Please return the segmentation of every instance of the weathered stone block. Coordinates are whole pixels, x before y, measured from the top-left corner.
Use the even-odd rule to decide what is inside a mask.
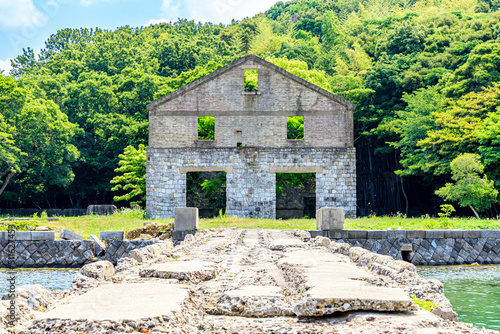
[[[387,238],[387,231],[385,230],[368,230],[367,233],[367,238],[370,239],[383,239]]]
[[[317,210],[316,215],[316,222],[318,230],[342,230],[344,225],[344,208],[332,208],[324,207]]]
[[[104,243],[96,236],[92,234],[90,234],[88,240],[92,241],[94,246],[96,256],[100,256],[104,254],[106,249],[106,247]]]
[[[32,231],[31,234],[31,240],[36,241],[51,240],[55,240],[55,232],[53,231]]]
[[[93,214],[100,215],[109,215],[114,213],[117,209],[118,208],[114,205],[89,205],[87,209],[87,214],[89,215]]]
[[[463,233],[463,238],[481,238],[482,232],[481,230],[464,230]]]
[[[308,232],[310,233],[311,237],[312,238],[316,238],[318,236],[323,236],[328,237],[328,231],[316,230],[309,230]]]
[[[387,234],[387,238],[398,239],[404,239],[407,237],[406,230],[386,230]]]
[[[347,238],[352,239],[367,239],[367,231],[365,230],[347,230]]]
[[[32,239],[32,232],[22,231],[18,232],[16,232],[15,235],[14,240],[19,241],[31,241]]]
[[[198,212],[198,208],[182,208],[176,207],[174,210],[174,231],[180,231],[197,230],[198,228],[199,217]]]
[[[425,238],[430,239],[439,239],[444,238],[444,230],[426,230],[426,234]]]
[[[123,231],[101,231],[100,234],[100,239],[103,240],[124,240],[125,236],[125,232]]]
[[[0,231],[0,241],[6,241],[10,240],[8,238],[8,232],[6,231]]]
[[[83,240],[83,237],[80,235],[76,233],[66,229],[62,229],[60,233],[60,238],[66,240]]]
[[[347,238],[347,232],[343,230],[328,230],[330,231],[326,231],[330,239],[338,239]]]
[[[481,236],[484,238],[493,238],[500,239],[500,230],[482,230],[481,232]],[[0,240],[2,240],[1,237]]]
[[[461,239],[463,236],[463,230],[445,230],[444,233],[444,238]]]
[[[409,230],[405,232],[408,239],[421,239],[425,238],[426,232],[425,230]]]

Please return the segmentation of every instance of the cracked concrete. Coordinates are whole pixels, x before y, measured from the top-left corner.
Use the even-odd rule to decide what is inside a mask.
[[[303,232],[263,230],[214,229],[200,237],[176,247],[172,251],[140,263],[124,260],[117,267],[111,282],[95,280],[90,285],[81,282],[47,313],[34,313],[38,319],[24,324],[20,333],[42,333],[56,329],[60,333],[142,332],[175,333],[381,333],[497,333],[442,318],[417,306],[409,296],[415,292],[419,298],[434,301],[444,310],[449,303],[436,283],[421,278],[409,267],[389,259],[365,261],[370,255],[337,243],[324,247],[305,236]],[[86,294],[79,291],[81,286],[87,286]],[[91,306],[95,309],[91,315],[86,308]]]

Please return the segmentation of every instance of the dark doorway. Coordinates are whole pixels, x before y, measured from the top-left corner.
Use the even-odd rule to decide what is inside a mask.
[[[304,217],[312,218],[316,218],[316,198],[315,196],[313,197],[304,197]]]
[[[316,202],[316,190],[315,173],[276,173],[276,219],[309,218],[315,218]]]
[[[211,218],[225,213],[226,209],[226,172],[191,172],[187,173],[186,196],[186,207],[197,207],[199,210],[199,218]]]
[[[401,251],[402,260],[411,263],[411,261],[413,257],[413,252],[411,251],[410,251],[405,250]]]

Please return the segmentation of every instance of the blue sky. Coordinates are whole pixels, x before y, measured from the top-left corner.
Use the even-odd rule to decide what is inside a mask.
[[[232,19],[240,20],[244,18],[268,10],[277,0],[141,0],[0,0],[0,69],[9,70],[10,66],[10,59],[22,53],[22,49],[30,47],[37,53],[44,47],[44,43],[51,35],[64,28],[96,27],[111,29],[126,25],[137,27],[163,22],[177,21],[178,18],[185,18],[199,22],[230,23]]]

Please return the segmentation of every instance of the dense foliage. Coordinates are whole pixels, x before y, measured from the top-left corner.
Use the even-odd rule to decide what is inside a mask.
[[[498,192],[494,187],[493,182],[488,180],[486,176],[480,176],[484,171],[484,167],[479,160],[480,156],[477,154],[464,153],[453,160],[450,165],[453,174],[452,178],[456,183],[448,183],[443,187],[437,190],[436,194],[450,201],[458,201],[459,205],[463,207],[470,207],[478,219],[479,217],[477,210],[480,212],[490,208],[492,203],[496,203]]]
[[[110,181],[118,175],[119,157],[127,147],[147,144],[148,129],[146,104],[195,80],[248,53],[256,54],[291,72],[355,103],[355,144],[357,151],[358,208],[360,214],[402,212],[413,214],[437,212],[442,201],[434,192],[451,179],[450,163],[462,153],[479,154],[488,178],[500,188],[500,15],[496,1],[476,0],[294,0],[286,3],[278,2],[266,12],[229,25],[199,24],[187,20],[139,28],[121,27],[114,31],[98,29],[64,29],[51,36],[39,54],[28,48],[13,61],[12,79],[3,77],[0,82],[2,113],[0,120],[1,175],[5,189],[0,198],[3,206],[83,207],[92,203],[110,203],[113,199]],[[256,89],[250,75],[247,88]],[[497,214],[494,206],[489,215]],[[300,131],[291,135],[301,136]]]

